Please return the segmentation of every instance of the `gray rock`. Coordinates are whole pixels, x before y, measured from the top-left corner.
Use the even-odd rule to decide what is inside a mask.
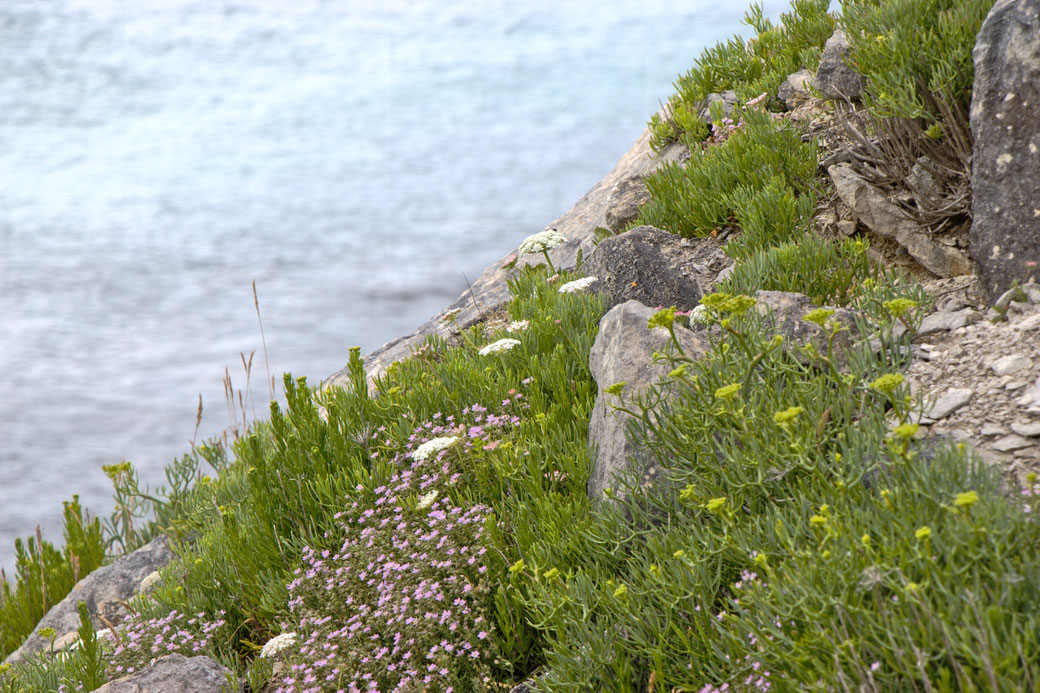
[[[1031,292],[1036,291],[1036,284],[1027,284],[1025,285],[1012,287],[1006,290],[997,297],[994,302],[994,307],[1002,310],[1007,309],[1015,302],[1020,302],[1024,298],[1029,299]]]
[[[1003,426],[993,423],[986,423],[981,427],[980,434],[985,437],[1000,435],[1004,435],[1008,432]]]
[[[516,686],[510,689],[509,693],[534,693],[537,689],[537,677],[532,677],[522,682]]]
[[[1040,422],[1022,423],[1017,422],[1011,424],[1011,430],[1018,435],[1026,437],[1035,437],[1040,436]]]
[[[141,582],[139,588],[139,592],[142,594],[146,594],[152,591],[162,583],[160,572],[156,570],[144,577]]]
[[[608,294],[611,308],[631,299],[652,307],[673,305],[682,310],[690,310],[698,304],[703,294],[692,260],[696,248],[683,244],[679,237],[651,226],[640,226],[622,234],[603,240],[586,262],[583,269],[588,276],[596,276],[600,281],[597,289]]]
[[[932,209],[941,198],[943,193],[942,187],[933,173],[936,164],[926,157],[920,157],[912,168],[906,179],[906,182],[919,209]]]
[[[1037,116],[1040,109],[1040,0],[997,0],[977,35],[973,55],[975,72],[970,120],[974,143],[972,159],[972,224],[970,234],[970,253],[977,264],[981,290],[990,301],[1016,282],[1035,281],[1040,275],[1037,268],[1040,261],[1040,127]]]
[[[188,658],[178,654],[173,654],[161,658],[138,672],[112,681],[97,689],[96,693],[183,693],[189,691],[193,693],[224,693],[241,690],[239,685],[230,686],[228,682],[230,671],[208,657],[198,656]]]
[[[77,604],[80,600],[86,603],[96,628],[107,626],[98,616],[103,616],[110,624],[117,625],[128,615],[124,603],[138,593],[142,580],[151,573],[169,563],[174,558],[166,537],[160,536],[130,554],[121,557],[109,565],[100,567],[78,582],[66,597],[48,611],[22,645],[7,657],[6,663],[16,662],[33,653],[43,651],[49,647],[49,641],[37,635],[42,628],[53,628],[59,638],[78,629],[80,623]]]
[[[978,312],[969,308],[954,312],[938,312],[930,314],[924,318],[917,332],[917,336],[925,336],[939,332],[950,331],[980,320],[982,316]]]
[[[784,337],[784,350],[794,345],[803,346],[811,342],[821,354],[826,355],[829,333],[815,323],[804,320],[805,315],[819,307],[812,305],[808,297],[799,293],[771,291],[759,291],[756,295],[757,302],[756,309],[765,319],[766,328]],[[827,321],[837,323],[846,328],[835,337],[833,344],[835,365],[840,369],[844,369],[847,365],[848,354],[854,346],[858,333],[856,325],[856,314],[849,309],[821,306],[835,312]]]
[[[715,279],[715,283],[720,283],[728,279],[735,269],[736,265],[734,263],[725,268],[719,272]]]
[[[735,91],[728,90],[722,93],[712,93],[708,94],[700,113],[703,120],[708,123],[712,123],[712,115],[711,113],[713,104],[719,103],[725,116],[730,116],[734,111],[738,100]]]
[[[607,202],[607,210],[605,216],[605,227],[615,233],[619,232],[628,224],[638,217],[640,207],[650,201],[651,197],[641,176],[633,176],[624,179],[617,184],[611,192]]]
[[[991,447],[1000,452],[1009,452],[1031,446],[1033,443],[1024,437],[1017,435],[1008,435],[992,443]]]
[[[856,232],[857,226],[857,222],[852,220],[839,220],[836,225],[839,232],[846,237],[852,237]]]
[[[970,388],[954,388],[949,390],[937,399],[934,404],[923,413],[924,417],[933,421],[943,419],[968,403],[971,399],[974,393]]]
[[[897,242],[926,269],[943,278],[971,273],[971,265],[967,257],[957,249],[936,242],[929,233],[920,227],[872,185],[857,174],[849,164],[839,164],[828,168],[828,172],[842,201],[851,209],[858,219],[874,233]]]
[[[1020,320],[1012,322],[1012,328],[1018,331],[1028,331],[1040,328],[1040,313],[1035,313],[1035,314]]]
[[[849,66],[848,62],[851,54],[851,46],[839,28],[827,41],[816,73],[814,86],[824,98],[852,101],[859,98],[864,88],[864,78]]]
[[[631,471],[634,464],[639,484],[646,486],[662,481],[660,468],[644,450],[639,450],[626,434],[630,416],[613,408],[620,401],[616,395],[606,394],[603,390],[619,382],[626,382],[621,398],[627,403],[671,372],[671,365],[654,363],[651,355],[656,351],[666,352],[671,342],[668,332],[663,328],[648,329],[648,320],[656,311],[636,301],[629,301],[611,309],[601,320],[598,334],[590,353],[590,370],[600,389],[589,423],[589,444],[593,462],[587,489],[590,500],[604,498],[604,489],[619,489],[614,477]],[[695,359],[708,352],[708,344],[691,330],[675,325],[676,335],[687,357]]]
[[[1040,377],[1038,377],[1032,386],[1023,395],[1023,397],[1027,397],[1031,400],[1025,406],[1033,402],[1040,402]]]
[[[999,376],[1010,375],[1024,369],[1031,367],[1032,363],[1031,359],[1021,354],[1012,354],[1001,357],[994,361],[991,367],[995,374]]]
[[[778,89],[777,97],[781,101],[790,109],[812,98],[809,89],[814,86],[815,79],[813,73],[807,70],[802,70],[788,76]]]
[[[688,150],[680,143],[674,143],[657,155],[650,148],[651,132],[647,129],[607,175],[594,186],[564,214],[549,225],[564,235],[566,243],[549,252],[555,267],[572,269],[576,264],[579,251],[587,258],[594,249],[595,228],[607,226],[606,218],[612,192],[622,180],[643,176],[656,170],[666,163],[678,161]],[[511,256],[507,255],[487,268],[458,299],[411,334],[390,341],[364,357],[366,372],[370,379],[384,373],[392,363],[408,358],[430,333],[448,337],[452,328],[443,324],[439,318],[448,310],[459,310],[454,324],[463,329],[482,321],[490,314],[506,305],[510,298],[508,281],[517,271],[506,267]],[[322,387],[350,387],[349,370],[345,367],[323,380]],[[518,258],[517,267],[545,261],[539,255]]]

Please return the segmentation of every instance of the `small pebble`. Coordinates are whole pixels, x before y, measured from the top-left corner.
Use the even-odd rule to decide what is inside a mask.
[[[991,366],[993,371],[998,375],[1008,375],[1030,367],[1033,363],[1029,358],[1020,354],[1010,354],[997,359]]]
[[[1031,309],[1031,304],[1027,302],[1012,301],[1008,306],[1009,310],[1015,311],[1021,313],[1025,312]]]
[[[1011,430],[1018,435],[1028,437],[1033,437],[1040,436],[1040,422],[1022,423],[1017,422],[1012,424],[1011,425]]]
[[[928,419],[937,420],[945,418],[968,403],[974,394],[973,390],[966,388],[954,388],[949,390],[937,399],[933,405],[924,412],[924,417]]]
[[[1025,438],[1018,435],[1008,435],[998,440],[992,444],[992,448],[1001,452],[1009,452],[1031,446],[1032,442]]]
[[[1006,429],[1001,425],[993,423],[985,423],[980,430],[980,435],[985,436],[1003,435],[1007,433]]]
[[[1027,331],[1040,328],[1040,313],[1036,313],[1012,324],[1013,329],[1020,331]]]

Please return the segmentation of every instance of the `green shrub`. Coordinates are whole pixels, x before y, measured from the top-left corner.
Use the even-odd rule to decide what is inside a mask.
[[[969,111],[974,74],[972,50],[982,22],[994,3],[990,0],[844,0],[842,22],[853,49],[852,64],[866,79],[863,112],[850,114],[845,124],[852,140],[859,143],[857,170],[872,182],[894,193],[908,187],[907,174],[922,159],[941,192],[916,191],[916,205],[903,204],[908,215],[936,231],[969,222],[971,197],[970,184],[972,141],[969,125]]]
[[[798,195],[780,177],[770,177],[763,186],[759,183],[756,187],[742,186],[733,191],[732,200],[735,220],[741,231],[738,237],[727,245],[726,251],[737,263],[757,252],[805,236],[808,230],[808,224],[815,210],[815,200],[812,194]]]
[[[722,144],[693,152],[691,160],[685,164],[669,163],[645,179],[652,199],[642,210],[636,224],[649,224],[686,237],[706,235],[736,221],[737,212],[753,227],[747,246],[752,250],[774,239],[787,239],[813,207],[810,194],[816,167],[816,145],[812,142],[803,142],[795,129],[775,123],[767,112],[754,108],[744,111],[745,126],[738,129]],[[774,205],[779,211],[767,210]]]
[[[535,545],[557,543],[577,551],[576,533],[588,511],[583,487],[588,473],[587,422],[596,390],[586,360],[605,302],[595,294],[559,293],[559,283],[548,283],[542,268],[533,268],[512,281],[511,319],[527,323],[512,333],[491,334],[479,327],[461,333],[459,347],[432,336],[416,356],[396,364],[369,389],[357,350],[351,354],[351,386],[318,392],[287,376],[285,408],[273,404],[271,420],[234,445],[235,458],[216,479],[197,484],[166,524],[194,542],[175,547],[180,559],[163,571],[164,579],[151,598],[136,605],[144,622],[156,622],[173,614],[226,613],[227,634],[208,643],[217,659],[242,672],[262,644],[289,624],[305,625],[289,609],[303,586],[294,574],[322,551],[337,551],[346,539],[342,513],[356,503],[358,513],[377,508],[378,490],[399,469],[401,460],[434,426],[462,427],[472,447],[459,455],[464,483],[454,481],[443,489],[444,502],[460,508],[487,506],[494,520],[486,525],[487,566],[472,609],[487,615],[487,640],[480,652],[496,653],[485,674],[502,681],[522,676],[541,662],[541,639],[528,622],[521,591],[508,570]],[[343,604],[313,605],[309,617],[339,628],[350,615]],[[475,438],[492,432],[488,417],[507,412],[515,429],[478,445]],[[518,339],[516,347],[482,356],[480,350],[498,337]],[[438,572],[431,567],[416,579],[436,579]],[[336,664],[346,673],[350,665],[342,659]]]
[[[36,539],[30,538],[24,542],[20,539],[15,540],[16,568],[16,581],[13,587],[4,580],[0,586],[0,658],[5,657],[20,646],[49,608],[62,600],[77,582],[102,564],[105,552],[99,519],[86,517],[79,503],[78,496],[74,496],[72,501],[63,503],[65,547],[60,551],[38,533]]]
[[[974,73],[972,54],[976,35],[993,4],[992,0],[842,0],[842,23],[854,52],[853,66],[867,79],[866,105],[878,118],[926,119],[928,126],[943,119],[940,101],[952,112],[959,111],[966,116],[969,107]]]
[[[852,298],[858,283],[874,274],[867,255],[867,246],[864,242],[845,239],[838,241],[809,236],[797,242],[789,242],[758,251],[738,261],[731,274],[717,289],[728,293],[751,294],[759,290],[784,291],[803,293],[815,304],[846,305]]]
[[[793,0],[790,11],[782,14],[779,25],[775,26],[762,16],[762,7],[758,4],[752,5],[744,20],[757,34],[749,43],[737,36],[705,50],[691,69],[676,81],[676,94],[669,99],[664,116],[654,115],[649,124],[652,134],[651,146],[658,151],[669,142],[682,138],[692,150],[709,133],[699,114],[707,95],[733,89],[741,101],[746,101],[765,93],[775,95],[777,88],[789,74],[804,68],[815,70],[825,41],[833,32],[834,20],[827,12],[829,0]]]
[[[916,427],[905,425],[911,405],[903,378],[866,350],[852,357],[847,374],[829,367],[827,353],[785,345],[768,333],[747,302],[716,295],[706,301],[723,330],[708,357],[675,369],[667,386],[674,399],[650,412],[641,401],[622,404],[634,414],[636,439],[663,466],[668,482],[649,491],[633,480],[620,480],[615,502],[585,528],[584,555],[565,557],[548,552],[528,559],[534,621],[549,634],[551,646],[539,689],[612,690],[770,690],[899,690],[928,687],[1002,690],[1037,681],[1040,665],[1034,653],[1039,593],[1032,578],[1040,564],[1033,496],[1028,511],[1002,494],[996,474],[972,461],[960,447],[945,447],[926,454],[911,441]],[[896,314],[912,303],[887,301]]]
[[[77,605],[80,621],[78,632],[79,642],[70,649],[55,651],[51,650],[30,655],[14,668],[7,664],[0,665],[0,693],[52,692],[65,693],[73,690],[80,691],[92,691],[105,683],[101,641],[96,634],[85,602],[79,601]]]

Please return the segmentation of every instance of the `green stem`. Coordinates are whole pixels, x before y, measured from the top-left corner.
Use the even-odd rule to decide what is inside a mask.
[[[543,249],[542,253],[545,258],[548,265],[549,271],[549,277],[556,273],[556,271],[549,257],[547,249]]]

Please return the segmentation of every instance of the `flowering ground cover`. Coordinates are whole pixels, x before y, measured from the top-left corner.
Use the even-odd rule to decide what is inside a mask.
[[[1040,686],[1040,531],[1037,486],[1009,496],[996,475],[955,444],[920,444],[910,415],[921,408],[899,373],[908,358],[907,341],[892,337],[897,320],[912,332],[929,299],[906,276],[869,265],[865,245],[810,237],[816,152],[798,133],[766,114],[778,75],[812,64],[834,24],[824,1],[796,0],[781,29],[750,13],[758,41],[720,44],[680,81],[669,119],[651,123],[657,138],[682,137],[692,149],[692,160],[649,183],[655,199],[643,214],[673,232],[699,235],[733,223],[743,231],[725,250],[742,261],[727,283],[687,317],[663,306],[650,323],[665,329],[690,318],[711,342],[709,354],[696,362],[678,354],[657,396],[629,399],[621,383],[602,389],[632,419],[631,436],[664,470],[668,482],[650,493],[632,478],[618,478],[612,502],[591,506],[584,487],[589,474],[588,421],[598,390],[586,364],[606,302],[589,278],[551,266],[547,251],[567,241],[556,230],[534,235],[518,251],[547,260],[523,269],[512,279],[509,320],[500,331],[477,325],[452,344],[432,336],[415,356],[394,365],[370,387],[356,349],[350,357],[351,386],[324,392],[286,375],[286,403],[224,455],[201,447],[170,468],[172,492],[154,502],[146,534],[163,531],[177,539],[178,558],[127,624],[100,638],[85,621],[81,647],[62,655],[48,653],[0,675],[0,690],[91,690],[113,674],[140,668],[165,651],[205,652],[244,678],[254,692],[266,684],[283,691],[502,691],[530,677],[538,690],[642,691],[817,690],[1031,690]],[[829,347],[788,344],[757,316],[751,296],[759,288],[780,288],[858,310],[876,345],[851,353],[841,367]],[[707,126],[689,119],[695,96],[732,86],[746,102],[706,147]],[[141,497],[129,469],[113,476],[126,509]],[[835,336],[829,310],[806,316]],[[206,460],[218,473],[203,477]]]

